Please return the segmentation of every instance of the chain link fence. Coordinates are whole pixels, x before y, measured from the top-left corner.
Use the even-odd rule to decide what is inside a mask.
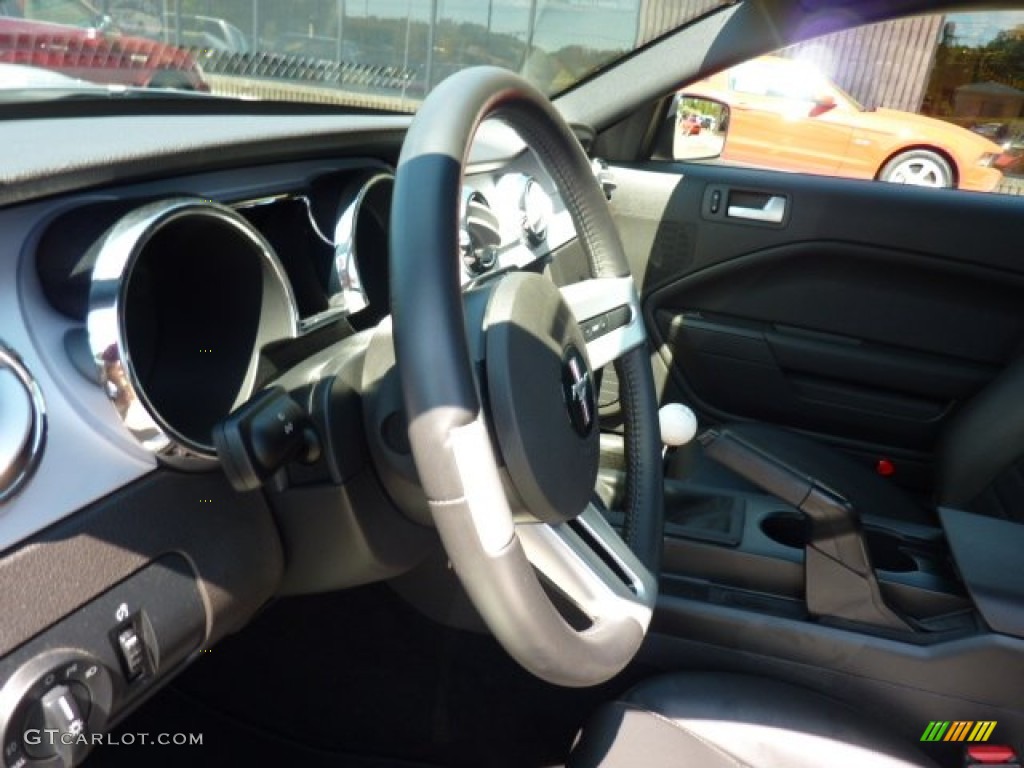
[[[190,52],[200,64],[213,93],[226,96],[339,104],[412,113],[423,99],[423,74],[412,68],[340,62],[301,55],[266,52],[241,53],[211,49],[190,48]]]

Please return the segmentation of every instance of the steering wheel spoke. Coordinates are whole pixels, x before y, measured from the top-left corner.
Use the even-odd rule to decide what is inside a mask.
[[[632,278],[627,276],[616,278],[596,278],[585,280],[561,288],[562,295],[572,310],[583,333],[592,369],[597,370],[643,344],[646,336],[638,299]]]
[[[517,525],[517,534],[528,559],[538,572],[593,623],[610,618],[619,620],[630,617],[646,629],[650,621],[656,594],[655,578],[633,554],[595,506],[591,505],[587,510],[571,522],[558,524],[533,523]]]

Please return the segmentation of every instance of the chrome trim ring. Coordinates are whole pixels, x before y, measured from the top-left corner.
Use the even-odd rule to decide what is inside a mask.
[[[336,313],[354,314],[369,306],[369,299],[360,275],[357,247],[357,232],[363,206],[369,193],[381,183],[394,184],[394,175],[383,171],[374,173],[361,183],[354,197],[346,203],[335,225],[333,243],[335,249],[334,268],[331,279],[328,301],[330,308],[328,312],[332,315]],[[387,231],[388,222],[383,223]]]
[[[47,421],[45,403],[40,389],[34,378],[19,356],[0,341],[0,373],[9,372],[18,380],[30,402],[31,410],[29,432],[14,456],[10,466],[0,468],[0,505],[14,498],[31,478],[39,463],[45,446],[47,430]],[[6,437],[0,434],[0,439]]]
[[[166,463],[186,469],[202,469],[212,466],[216,460],[215,446],[200,443],[182,434],[163,418],[147,397],[128,349],[125,310],[127,291],[134,268],[150,240],[169,224],[191,217],[205,217],[223,223],[250,242],[261,261],[263,292],[258,331],[254,347],[256,352],[267,343],[298,336],[299,318],[297,306],[284,269],[270,245],[256,229],[231,208],[206,200],[191,198],[174,198],[149,204],[126,214],[93,245],[95,260],[92,272],[87,323],[89,345],[104,391],[115,406],[123,424],[144,448]],[[249,400],[255,385],[259,355],[254,352],[231,409]]]

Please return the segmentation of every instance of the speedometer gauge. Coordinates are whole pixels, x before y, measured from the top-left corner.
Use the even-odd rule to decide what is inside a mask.
[[[517,218],[515,225],[520,230],[512,235],[521,238],[529,246],[537,246],[546,239],[551,218],[553,214],[553,203],[549,195],[537,180],[528,175],[520,173],[511,173],[501,177],[497,184],[498,191],[509,207],[515,206]]]

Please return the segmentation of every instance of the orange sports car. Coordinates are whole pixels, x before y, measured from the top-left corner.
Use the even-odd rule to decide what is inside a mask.
[[[1003,177],[994,165],[1002,150],[995,143],[953,124],[908,112],[886,109],[866,109],[807,62],[767,55],[749,61],[685,88],[681,95],[686,98],[705,98],[729,105],[727,138],[721,157],[725,162],[797,172],[813,173],[935,187],[956,187],[969,190],[993,191]]]

